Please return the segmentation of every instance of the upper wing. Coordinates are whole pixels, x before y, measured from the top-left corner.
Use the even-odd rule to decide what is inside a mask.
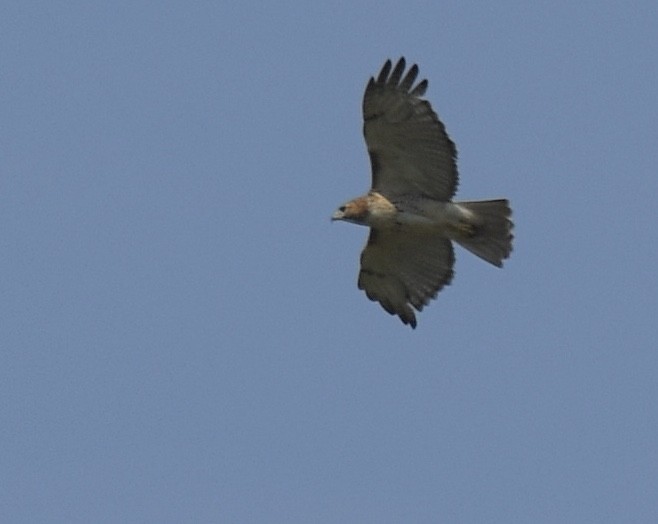
[[[457,189],[458,177],[456,162],[456,148],[428,101],[419,98],[424,94],[428,84],[425,79],[411,89],[418,74],[418,65],[413,65],[402,80],[406,60],[402,57],[393,70],[390,59],[386,62],[376,80],[371,78],[366,89],[363,102],[364,134],[372,166],[372,189],[379,192],[388,198],[406,194],[418,194],[441,201],[449,201]]]
[[[369,299],[380,302],[383,308],[391,314],[397,314],[404,323],[416,328],[416,319],[412,306],[420,312],[444,285],[449,284],[453,277],[454,253],[451,241],[442,235],[431,232],[415,232],[407,230],[379,229],[372,228],[367,245],[361,255],[361,268],[358,280],[358,288],[364,290]]]

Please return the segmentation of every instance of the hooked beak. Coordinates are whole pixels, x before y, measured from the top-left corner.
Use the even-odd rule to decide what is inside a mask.
[[[337,210],[331,217],[331,221],[341,220],[344,219],[344,212],[339,210]]]

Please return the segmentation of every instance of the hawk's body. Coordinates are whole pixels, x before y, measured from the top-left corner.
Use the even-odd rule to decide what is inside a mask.
[[[371,78],[366,89],[363,105],[365,137],[372,165],[372,188],[368,193],[341,206],[332,218],[369,226],[371,230],[369,240],[362,254],[358,285],[370,299],[379,301],[386,311],[399,316],[404,323],[416,328],[416,319],[412,306],[419,311],[453,278],[454,255],[452,241],[456,242],[485,260],[500,267],[511,251],[511,212],[507,200],[497,200],[455,203],[451,201],[457,186],[456,149],[429,103],[421,98],[427,87],[426,79],[413,87],[419,70],[415,64],[404,77],[405,61],[402,57],[393,70],[391,62],[387,61],[376,80]]]

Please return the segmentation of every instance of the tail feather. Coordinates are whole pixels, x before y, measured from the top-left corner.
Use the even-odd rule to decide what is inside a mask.
[[[512,212],[508,201],[504,199],[494,200],[463,202],[459,202],[458,205],[472,214],[468,221],[468,233],[460,235],[454,239],[463,247],[488,262],[498,267],[502,267],[504,259],[508,258],[512,250],[512,232],[513,224],[510,218]]]

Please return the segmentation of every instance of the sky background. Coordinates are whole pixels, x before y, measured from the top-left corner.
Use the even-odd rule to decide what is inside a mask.
[[[556,2],[388,1],[359,2],[44,2],[3,1],[0,13],[0,515],[10,523],[343,522],[658,522],[658,144],[658,4],[654,2]],[[500,271],[458,247],[455,280],[418,317],[418,330],[413,331],[356,290],[359,254],[368,230],[328,220],[337,205],[369,188],[370,168],[361,133],[361,97],[368,79],[389,59],[403,55],[430,81],[427,95],[459,148],[460,199],[508,197],[514,209],[515,245],[511,259]]]

